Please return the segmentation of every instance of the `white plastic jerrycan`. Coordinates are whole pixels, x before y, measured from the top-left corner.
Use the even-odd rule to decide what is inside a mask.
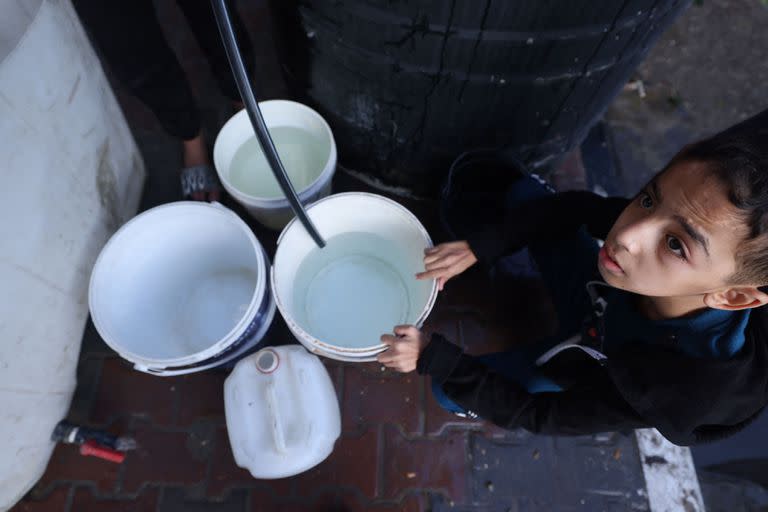
[[[230,442],[236,463],[249,471],[255,478],[272,479],[292,476],[307,470],[322,462],[332,451],[341,429],[340,415],[338,401],[330,376],[318,357],[309,353],[302,346],[292,345],[266,348],[240,361],[226,380],[224,390],[226,420]]]

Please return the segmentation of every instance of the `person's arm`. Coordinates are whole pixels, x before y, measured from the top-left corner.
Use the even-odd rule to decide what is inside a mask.
[[[585,226],[590,234],[596,238],[604,239],[619,216],[630,200],[618,197],[605,198],[588,191],[569,191],[527,201],[507,210],[503,220],[469,236],[467,240],[472,251],[479,261],[490,266],[502,255],[510,253],[536,242],[558,239]]]
[[[608,378],[592,380],[590,384],[576,386],[561,392],[530,393],[522,386],[499,375],[474,357],[464,354],[462,350],[438,335],[433,335],[431,340],[420,352],[416,370],[421,374],[427,374],[440,383],[447,396],[461,406],[506,429],[524,428],[532,432],[565,435],[577,435],[649,426],[620,395]]]

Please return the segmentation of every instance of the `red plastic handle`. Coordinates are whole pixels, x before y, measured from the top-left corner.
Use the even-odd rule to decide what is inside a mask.
[[[125,454],[121,452],[104,447],[98,444],[94,441],[90,440],[81,445],[80,450],[81,455],[88,456],[93,456],[115,463],[122,463],[125,458]]]

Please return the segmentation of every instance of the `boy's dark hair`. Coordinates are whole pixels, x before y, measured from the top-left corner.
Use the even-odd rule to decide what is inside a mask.
[[[736,256],[737,269],[731,280],[734,284],[751,285],[768,285],[768,110],[759,114],[725,131],[687,147],[675,158],[673,162],[687,161],[691,160],[706,163],[715,176],[725,185],[731,203],[744,213],[747,223],[748,233]]]

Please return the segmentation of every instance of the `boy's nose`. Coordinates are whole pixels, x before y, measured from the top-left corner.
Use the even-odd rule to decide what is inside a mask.
[[[635,255],[639,254],[643,247],[654,238],[655,226],[651,219],[645,218],[628,224],[623,227],[616,236],[616,240],[619,245],[630,254]]]

